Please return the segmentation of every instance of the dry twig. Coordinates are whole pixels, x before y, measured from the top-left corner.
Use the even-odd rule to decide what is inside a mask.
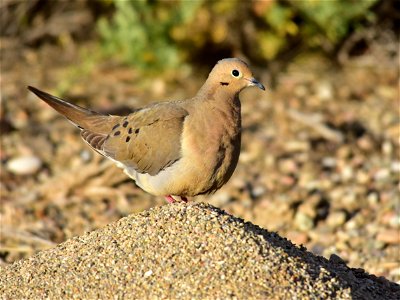
[[[330,128],[321,122],[320,118],[316,115],[311,115],[303,113],[293,109],[287,109],[287,113],[290,118],[302,124],[312,128],[317,132],[323,137],[328,140],[333,141],[338,143],[342,143],[344,141],[344,137],[342,133],[336,130]]]

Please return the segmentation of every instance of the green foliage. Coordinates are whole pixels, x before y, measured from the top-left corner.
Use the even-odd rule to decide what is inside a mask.
[[[313,34],[321,34],[329,40],[333,45],[346,36],[349,30],[352,25],[358,26],[360,17],[372,20],[373,16],[373,13],[367,10],[378,1],[376,0],[343,0],[321,1],[309,0],[301,1],[291,0],[292,5],[297,8],[306,21],[304,30],[310,35]]]
[[[267,10],[264,15],[264,19],[265,23],[269,26],[269,30],[265,31],[261,31],[259,35],[259,42],[261,54],[262,58],[271,59],[276,57],[280,50],[281,50],[287,46],[287,35],[295,35],[299,32],[298,26],[294,23],[293,19],[295,14],[292,8],[277,3],[273,3]]]
[[[180,61],[181,53],[171,37],[171,30],[178,24],[184,24],[190,20],[198,7],[203,1],[181,1],[177,2],[163,1],[138,0],[128,1],[122,1],[114,0],[116,11],[111,21],[109,21],[104,18],[100,19],[98,26],[100,34],[103,40],[103,50],[108,54],[116,56],[123,62],[134,65],[143,70],[152,70],[154,71],[165,68],[173,68],[177,66]]]
[[[263,14],[264,22],[269,26],[269,30],[259,34],[260,52],[264,58],[271,59],[284,49],[288,47],[288,41],[291,38],[301,39],[304,45],[312,48],[317,47],[321,47],[326,51],[330,51],[344,39],[349,33],[351,29],[361,26],[360,20],[373,20],[374,14],[368,9],[379,0],[372,0],[354,1],[348,0],[290,0],[290,2],[284,3],[277,1],[273,1]]]
[[[218,53],[218,49],[230,49],[232,53],[241,52],[252,58],[267,60],[276,58],[278,54],[300,44],[305,49],[320,49],[330,54],[353,31],[374,19],[374,15],[370,8],[380,0],[308,0],[232,1],[182,0],[178,1],[144,0],[123,1],[119,0],[102,0],[106,4],[115,6],[115,12],[111,20],[103,18],[99,21],[98,28],[103,41],[103,48],[106,53],[140,69],[154,71],[172,69],[180,64],[194,53],[206,52],[212,48],[208,53]]]

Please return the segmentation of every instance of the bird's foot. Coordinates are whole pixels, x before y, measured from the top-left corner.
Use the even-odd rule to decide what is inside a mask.
[[[168,203],[172,203],[176,202],[176,201],[172,195],[169,195],[165,196],[165,198]],[[186,197],[182,196],[180,196],[180,197],[182,201],[182,202],[187,203],[188,201],[188,199]]]
[[[169,203],[174,203],[175,201],[175,199],[170,195],[166,195],[168,196],[165,196],[166,201]]]

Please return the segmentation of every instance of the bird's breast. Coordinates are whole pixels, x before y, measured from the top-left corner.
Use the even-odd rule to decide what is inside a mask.
[[[241,133],[240,106],[239,107],[216,108],[204,109],[197,107],[195,111],[185,118],[181,140],[181,152],[180,159],[172,165],[161,171],[157,175],[153,176],[138,173],[131,170],[125,170],[128,175],[135,179],[138,185],[143,189],[154,195],[173,195],[190,197],[202,194],[213,193],[229,180],[237,164],[240,151]]]
[[[218,189],[229,180],[237,164],[240,152],[241,132],[240,105],[239,107],[234,107],[212,108],[202,114],[188,117],[185,123],[182,142],[182,158],[188,161],[184,164],[187,168],[182,172],[187,173],[187,178],[195,179],[191,182],[188,182],[188,186],[193,184],[192,190],[197,194],[212,193]]]

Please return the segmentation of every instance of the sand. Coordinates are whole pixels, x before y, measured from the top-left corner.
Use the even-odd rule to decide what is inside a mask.
[[[0,282],[0,294],[3,299],[39,299],[43,298],[60,299],[80,298],[91,299],[121,299],[126,298],[149,299],[332,299],[400,299],[400,286],[383,278],[367,274],[361,269],[351,269],[337,256],[333,255],[329,260],[312,254],[303,247],[296,246],[278,235],[230,215],[219,209],[208,204],[201,203],[177,204],[158,207],[123,218],[101,229],[71,239],[51,249],[43,251],[27,259],[18,261],[1,269]]]

